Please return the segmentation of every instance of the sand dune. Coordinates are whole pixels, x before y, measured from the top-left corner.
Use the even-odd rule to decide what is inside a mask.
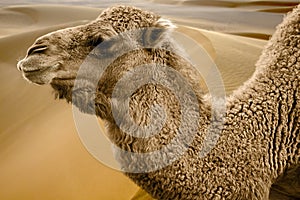
[[[211,1],[207,0],[177,0],[173,1],[165,0],[153,0],[151,1],[156,3],[173,4],[186,5],[205,6],[209,6],[224,7],[235,8],[239,7],[266,6],[270,7],[271,6],[282,6],[280,7],[287,6],[294,6],[298,4],[298,1],[294,0],[288,1],[271,0],[263,1],[243,0],[244,1],[236,0],[231,1],[225,0],[215,0]]]
[[[72,116],[71,106],[62,101],[55,101],[50,87],[46,86],[41,87],[28,83],[22,79],[20,72],[16,68],[17,60],[25,55],[27,49],[38,36],[61,28],[73,26],[85,23],[98,15],[101,9],[97,8],[45,5],[31,6],[16,6],[0,8],[0,88],[1,94],[0,98],[1,106],[0,113],[1,117],[0,126],[0,199],[47,199],[77,200],[88,199],[130,199],[138,188],[133,183],[120,173],[105,166],[93,158],[82,145],[78,137]],[[217,20],[199,18],[199,20],[191,19],[188,15],[189,9],[185,17],[176,16],[176,12],[168,16],[179,25],[178,31],[187,35],[203,46],[215,62],[220,71],[228,94],[239,86],[250,77],[254,70],[254,64],[266,42],[266,38],[271,34],[274,29],[273,25],[263,28],[261,23],[257,25],[252,21],[247,22],[247,18],[242,20],[239,27],[222,25],[217,19],[220,15],[215,18]],[[271,12],[281,12],[281,10],[269,10],[276,6],[283,6],[286,10],[295,2],[281,3],[273,1],[263,8]],[[203,1],[182,1],[181,4],[203,6]],[[269,15],[268,20],[275,24],[282,15]],[[210,6],[228,7],[225,1],[216,1],[215,5]],[[141,191],[135,199],[151,199]],[[231,32],[230,36],[220,32]],[[206,27],[210,30],[198,29]],[[247,5],[253,4],[250,0]],[[233,0],[231,4],[237,4]],[[262,6],[259,2],[256,6]],[[163,1],[164,4],[170,1]],[[243,35],[248,37],[237,36]]]

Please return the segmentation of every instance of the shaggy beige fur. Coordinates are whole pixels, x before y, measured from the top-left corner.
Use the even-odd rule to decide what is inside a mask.
[[[95,103],[96,114],[107,122],[109,138],[120,148],[127,151],[147,153],[159,149],[170,142],[178,132],[181,114],[179,101],[169,89],[157,84],[149,84],[140,88],[131,96],[130,107],[130,113],[136,123],[140,125],[146,125],[151,123],[151,117],[148,112],[153,104],[158,104],[165,108],[167,118],[165,124],[159,133],[149,138],[137,138],[123,132],[115,122],[112,113],[112,94],[115,84],[125,72],[143,64],[152,63],[163,66],[167,65],[181,74],[196,93],[199,116],[192,113],[188,117],[199,117],[199,127],[191,145],[183,140],[177,142],[178,148],[174,153],[185,151],[184,155],[164,168],[145,173],[126,173],[130,178],[155,198],[160,199],[233,199],[253,200],[272,199],[300,199],[300,136],[299,132],[300,120],[300,87],[299,83],[300,69],[300,9],[298,5],[284,20],[268,44],[257,64],[257,69],[252,78],[230,96],[226,104],[225,126],[215,126],[212,131],[221,131],[221,135],[215,147],[204,157],[199,157],[212,117],[210,105],[202,99],[201,89],[198,81],[199,75],[188,61],[179,55],[177,50],[172,47],[172,39],[168,38],[168,34],[153,39],[166,41],[158,44],[156,48],[147,48],[135,50],[121,56],[108,67],[99,81],[95,99],[88,95],[86,89],[76,93],[80,102],[74,102],[83,112],[88,112],[87,103]],[[159,27],[166,31],[174,27],[169,22],[152,13],[128,6],[120,6],[107,9],[94,21],[86,25],[60,30],[41,37],[35,43],[29,50],[27,56],[18,63],[18,68],[22,71],[25,78],[32,82],[39,84],[45,84],[50,83],[57,92],[58,97],[72,101],[72,90],[77,72],[82,62],[91,50],[100,43],[122,32],[144,27]],[[139,160],[135,164],[130,155],[120,153],[116,158],[125,169],[133,169],[147,167],[149,160]],[[168,154],[164,159],[172,159],[172,155]],[[184,133],[180,133],[181,139],[185,137]],[[125,124],[127,119],[122,119]]]

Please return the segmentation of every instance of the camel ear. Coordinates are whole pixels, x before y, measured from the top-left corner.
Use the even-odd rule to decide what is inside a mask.
[[[148,28],[144,28],[142,32],[142,44],[146,47],[153,47],[157,45],[159,43],[164,40],[164,39],[168,34],[171,31],[176,27],[172,22],[166,19],[161,18],[155,22],[154,25],[154,26]]]
[[[160,27],[165,29],[168,30],[172,30],[176,28],[177,28],[177,26],[173,24],[170,20],[164,18],[160,18],[155,22],[155,26],[158,27]]]

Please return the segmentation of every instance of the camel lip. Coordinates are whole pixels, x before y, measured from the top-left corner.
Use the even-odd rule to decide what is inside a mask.
[[[42,73],[46,71],[54,70],[58,69],[61,64],[59,63],[53,65],[40,68],[21,68],[21,70],[25,76],[37,75]]]
[[[23,74],[25,77],[38,76],[44,72],[49,70],[51,68],[49,67],[44,67],[46,68],[32,69],[24,69],[22,70]]]
[[[40,68],[20,68],[23,73],[27,74],[31,73],[42,72],[50,70],[54,70],[58,69],[61,64],[59,63],[53,65]]]
[[[62,78],[56,77],[52,79],[55,80],[75,80],[76,77],[68,77]]]
[[[30,73],[42,71],[42,69],[23,69],[23,72],[26,73]]]
[[[55,85],[74,85],[74,80],[75,82],[76,77],[68,77],[62,78],[56,77],[52,79],[50,83],[50,84]]]

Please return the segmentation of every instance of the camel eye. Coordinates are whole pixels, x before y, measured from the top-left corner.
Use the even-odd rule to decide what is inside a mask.
[[[103,38],[98,36],[98,37],[89,38],[87,41],[88,46],[93,46],[94,47],[98,45],[105,40]]]
[[[45,51],[48,47],[47,45],[36,45],[38,46],[33,46],[33,47],[29,49],[27,54],[28,56],[34,53],[41,53]]]

